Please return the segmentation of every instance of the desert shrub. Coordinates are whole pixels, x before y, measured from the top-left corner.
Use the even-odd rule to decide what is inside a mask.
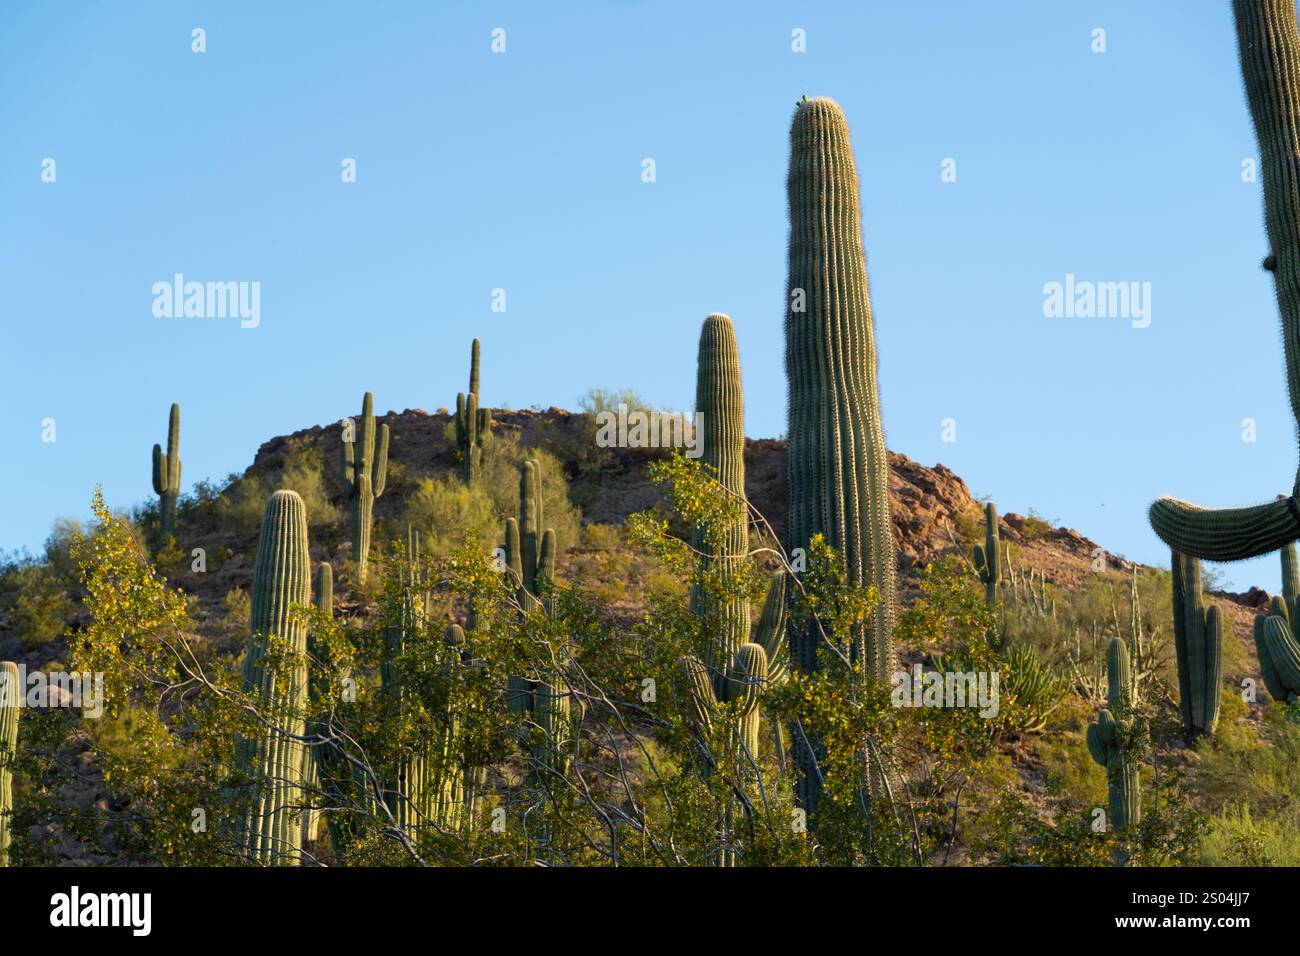
[[[306,507],[309,526],[314,530],[338,527],[343,515],[331,500],[331,487],[326,478],[326,466],[323,449],[317,444],[298,444],[286,453],[280,468],[264,476],[246,475],[230,483],[222,493],[218,504],[217,515],[223,525],[244,534],[255,533],[260,527],[268,497],[276,490],[289,489],[299,493]]]
[[[473,538],[494,545],[502,538],[505,518],[519,515],[519,466],[526,459],[535,459],[541,468],[541,489],[545,525],[555,530],[558,548],[563,551],[577,543],[581,530],[581,512],[568,499],[568,484],[558,458],[545,450],[523,447],[515,434],[496,435],[484,449],[478,483],[471,489],[466,488],[458,473],[417,480],[393,533],[404,538],[408,526],[420,532],[422,549],[428,554],[442,556]]]
[[[71,543],[81,531],[81,524],[71,519],[58,519],[44,545],[44,555],[39,558],[25,554],[12,556],[0,563],[0,608],[7,608],[13,615],[17,629],[23,642],[32,646],[51,642],[62,636],[76,609],[75,598],[79,590],[76,566],[70,555]]]

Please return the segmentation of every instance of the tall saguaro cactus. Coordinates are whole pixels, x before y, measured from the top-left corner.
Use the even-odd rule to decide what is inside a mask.
[[[985,541],[983,546],[977,544],[974,549],[973,560],[976,572],[986,590],[986,603],[991,607],[997,604],[1001,565],[998,516],[995,504],[988,502],[985,508],[985,520],[986,524]]]
[[[456,402],[455,425],[456,440],[463,458],[463,477],[467,486],[472,487],[477,480],[481,463],[482,448],[491,437],[491,410],[479,407],[480,343],[477,338],[472,341],[469,393],[458,393]]]
[[[1111,828],[1117,831],[1139,823],[1141,819],[1141,805],[1138,756],[1145,732],[1145,723],[1134,712],[1134,681],[1127,647],[1123,640],[1114,638],[1108,648],[1108,708],[1101,711],[1097,722],[1089,725],[1086,736],[1089,751],[1094,760],[1107,769],[1109,809]]]
[[[170,408],[167,449],[165,454],[160,445],[154,444],[152,455],[152,480],[154,491],[160,498],[159,548],[164,547],[174,534],[177,504],[181,480],[181,461],[179,453],[180,431],[180,405],[174,402]]]
[[[1233,0],[1241,70],[1261,156],[1266,230],[1270,246],[1276,297],[1281,315],[1287,384],[1293,416],[1300,422],[1300,188],[1300,40],[1294,0]],[[1300,538],[1300,470],[1291,495],[1269,503],[1244,508],[1211,510],[1163,496],[1150,507],[1150,521],[1157,534],[1175,550],[1203,559],[1229,561],[1264,554]]]
[[[13,775],[17,752],[18,724],[23,692],[19,685],[19,670],[13,662],[0,662],[0,867],[7,866],[11,841],[11,825],[13,810]]]
[[[255,782],[256,790],[239,839],[249,857],[264,865],[296,864],[301,848],[302,775],[304,770],[305,709],[307,704],[306,627],[290,613],[294,605],[308,606],[312,596],[306,509],[301,496],[290,490],[277,490],[267,502],[253,574],[250,626],[251,636],[243,671],[245,691],[254,694],[266,724],[256,737],[239,741],[239,766]],[[278,660],[274,667],[265,666],[270,653]]]
[[[727,599],[721,608],[699,585],[691,593],[691,609],[709,628],[705,661],[691,656],[682,660],[701,731],[707,730],[718,703],[739,702],[737,741],[745,747],[750,759],[757,762],[761,713],[758,705],[760,692],[768,677],[769,661],[778,651],[784,628],[769,626],[763,637],[771,646],[750,642],[750,606],[744,595]],[[704,320],[699,343],[695,410],[702,419],[701,460],[732,499],[745,505],[743,394],[738,350],[733,323],[727,315],[713,313]],[[743,507],[739,518],[720,528],[697,528],[693,544],[704,566],[720,566],[724,573],[738,573],[748,558],[748,515]],[[784,578],[774,579],[774,589],[783,588]]]
[[[861,224],[859,189],[847,123],[839,105],[830,99],[803,99],[796,108],[790,131],[791,151],[787,185],[790,223],[785,327],[788,403],[789,547],[805,550],[817,532],[843,556],[852,584],[875,585],[879,599],[871,621],[844,638],[867,677],[885,681],[895,665],[892,637],[895,615],[896,556],[889,500],[889,471],[877,385],[877,359]],[[798,748],[800,803],[814,816],[822,793],[817,763],[817,744]],[[790,636],[795,664],[808,671],[817,667],[818,630],[814,625]]]
[[[1176,550],[1171,553],[1172,569],[1173,610],[1180,703],[1186,732],[1189,737],[1213,734],[1219,716],[1222,685],[1223,618],[1217,606],[1204,607],[1200,562],[1193,557],[1180,554]]]
[[[377,443],[372,393],[366,392],[363,399],[363,407],[359,423],[349,419],[344,419],[341,440],[340,474],[343,492],[352,502],[352,559],[356,565],[358,582],[366,580],[374,501],[383,494],[386,482],[389,440],[389,430],[386,424],[379,426]]]
[[[1294,629],[1300,610],[1300,573],[1297,569],[1296,544],[1292,542],[1281,549],[1283,595],[1273,597],[1267,614],[1257,614],[1254,623],[1254,637],[1263,679],[1269,692],[1275,699],[1286,702],[1300,698],[1300,644],[1295,640]]]

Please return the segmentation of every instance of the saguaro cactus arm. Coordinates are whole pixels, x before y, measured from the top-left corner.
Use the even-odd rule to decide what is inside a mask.
[[[1300,180],[1300,40],[1294,0],[1233,0],[1241,70],[1261,154],[1266,229],[1274,267],[1272,272],[1282,325],[1287,384],[1293,416],[1300,423],[1300,191],[1296,185]],[[1300,509],[1295,498],[1300,492],[1300,471],[1290,497],[1248,508],[1211,510],[1169,497],[1159,499],[1150,507],[1151,526],[1166,543],[1182,553],[1209,560],[1235,560],[1271,552],[1300,537]]]
[[[1221,699],[1223,620],[1218,607],[1205,608],[1202,591],[1200,563],[1195,558],[1173,551],[1171,555],[1175,644],[1181,708],[1186,732],[1190,735],[1213,733],[1218,719]]]

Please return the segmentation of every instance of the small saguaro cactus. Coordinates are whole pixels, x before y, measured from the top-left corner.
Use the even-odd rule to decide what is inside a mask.
[[[977,575],[984,584],[986,591],[986,603],[990,606],[996,605],[998,598],[998,589],[1000,578],[1000,545],[997,507],[990,501],[985,507],[985,542],[983,546],[977,544],[974,548],[973,561]]]
[[[340,465],[341,481],[344,493],[352,502],[352,558],[356,566],[357,581],[366,580],[374,501],[383,494],[386,482],[389,440],[389,430],[386,424],[379,426],[377,443],[372,393],[366,392],[363,399],[363,407],[359,423],[347,418],[343,422]]]
[[[174,402],[170,408],[167,449],[165,454],[160,445],[154,444],[152,455],[152,483],[155,492],[160,498],[159,548],[165,547],[174,534],[178,495],[180,489],[182,464],[179,453],[180,431],[180,405]]]
[[[549,615],[552,611],[547,591],[554,580],[557,551],[555,531],[544,526],[540,462],[527,460],[520,464],[520,518],[508,517],[505,524],[505,561],[510,579],[516,588],[516,598],[521,614],[540,607]],[[560,773],[567,763],[565,751],[571,739],[575,717],[572,694],[561,673],[545,672],[537,679],[515,676],[509,677],[506,702],[512,712],[528,716],[539,731],[540,741],[532,750],[535,763]]]
[[[760,693],[769,676],[770,661],[778,652],[783,639],[784,577],[774,577],[763,613],[768,630],[760,635],[760,643],[750,643],[750,604],[744,595],[728,599],[720,608],[699,585],[691,590],[691,611],[703,620],[708,631],[704,661],[691,655],[682,660],[701,738],[708,738],[713,713],[719,703],[739,703],[735,740],[744,746],[748,764],[758,760],[761,713],[759,709]],[[744,423],[742,379],[734,327],[728,315],[714,313],[705,318],[699,342],[695,410],[702,417],[701,462],[734,501],[745,504]],[[736,573],[748,559],[748,513],[743,506],[739,517],[722,527],[696,529],[693,542],[703,568],[715,566]],[[781,606],[772,610],[773,594]]]
[[[11,839],[11,825],[13,810],[13,790],[12,783],[17,751],[18,723],[22,700],[22,690],[19,686],[19,670],[11,661],[0,662],[0,866],[7,866]]]
[[[1300,179],[1300,40],[1294,0],[1233,0],[1240,66],[1260,152],[1266,231],[1271,253],[1268,259],[1281,318],[1286,377],[1293,416],[1300,423],[1300,194],[1294,186]],[[1269,553],[1300,537],[1300,471],[1291,494],[1268,503],[1237,509],[1205,509],[1171,497],[1161,497],[1150,506],[1150,521],[1158,536],[1175,550],[1206,560],[1231,561]]]
[[[463,477],[466,485],[472,487],[476,481],[480,470],[482,450],[491,437],[491,410],[479,406],[480,341],[476,338],[472,344],[470,380],[468,393],[458,393],[456,401],[455,426],[456,441],[463,459]]]
[[[291,613],[294,605],[307,606],[311,600],[311,578],[305,502],[295,491],[281,489],[272,494],[266,506],[253,573],[249,645],[243,668],[244,690],[254,695],[266,724],[253,739],[240,739],[237,760],[242,771],[251,777],[255,790],[240,833],[240,842],[251,859],[264,865],[289,865],[297,863],[301,849],[302,827],[305,715],[308,700],[307,639],[305,624]],[[280,660],[272,670],[263,664],[269,654]]]
[[[312,605],[333,620],[333,576],[331,564],[322,561],[317,567]],[[308,735],[314,737],[329,737],[328,719],[318,716],[325,706],[315,676],[309,676],[309,695],[312,716],[307,725]],[[320,747],[307,747],[304,753],[304,780],[310,789],[319,791],[323,782],[320,764],[323,752]],[[317,838],[321,813],[319,808],[313,807],[304,812],[302,843],[314,842]],[[310,661],[323,661],[326,655],[315,634],[309,631],[308,635],[309,675],[312,671]]]
[[[1254,622],[1254,638],[1261,669],[1261,675],[1271,696],[1280,701],[1287,702],[1300,698],[1300,644],[1295,639],[1293,627],[1300,609],[1300,573],[1297,569],[1296,545],[1293,541],[1281,549],[1283,595],[1272,597],[1268,613],[1257,615]]]
[[[1134,712],[1134,684],[1127,645],[1118,637],[1111,641],[1108,651],[1108,708],[1101,711],[1096,722],[1089,725],[1086,736],[1089,752],[1096,762],[1106,768],[1108,781],[1108,798],[1111,829],[1117,831],[1139,823],[1141,819],[1141,805],[1138,758],[1146,731],[1145,722]]]
[[[1217,606],[1204,607],[1200,561],[1175,550],[1171,552],[1173,612],[1180,702],[1186,734],[1190,737],[1213,734],[1219,716],[1222,685],[1223,618]]]

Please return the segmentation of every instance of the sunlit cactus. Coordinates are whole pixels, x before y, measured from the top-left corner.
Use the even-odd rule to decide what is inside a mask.
[[[240,833],[240,843],[250,858],[266,866],[298,863],[301,848],[303,791],[305,711],[308,700],[306,627],[290,610],[296,605],[305,606],[311,602],[311,579],[306,510],[302,497],[289,489],[274,492],[266,506],[253,573],[249,645],[243,669],[245,691],[253,695],[266,724],[254,738],[239,741],[239,767],[253,781],[254,793]],[[269,655],[275,662],[273,667],[266,664]]]
[[[1296,545],[1293,541],[1281,549],[1283,596],[1273,596],[1268,613],[1257,615],[1254,622],[1254,638],[1263,679],[1270,695],[1280,701],[1287,702],[1300,699],[1300,644],[1296,641],[1293,629],[1300,609],[1300,573],[1297,569]]]
[[[22,690],[19,685],[20,674],[17,665],[12,662],[0,662],[0,867],[8,865],[13,811],[13,777],[17,753],[18,724],[22,700]]]
[[[468,393],[458,393],[454,420],[456,439],[462,457],[463,477],[466,485],[472,487],[477,480],[481,465],[482,450],[491,437],[491,414],[489,409],[479,406],[480,341],[474,338],[472,345],[470,380]]]
[[[1266,230],[1271,253],[1268,258],[1281,318],[1287,385],[1293,416],[1300,423],[1300,192],[1295,185],[1300,179],[1300,40],[1294,0],[1233,0],[1240,63],[1252,119],[1260,149]],[[1201,559],[1228,561],[1266,554],[1300,538],[1300,470],[1291,494],[1269,503],[1238,509],[1207,510],[1174,498],[1162,497],[1150,507],[1150,521],[1156,533],[1175,550]]]
[[[152,462],[152,480],[154,491],[160,497],[159,526],[159,548],[165,547],[174,534],[182,467],[179,453],[180,431],[180,406],[174,402],[170,408],[167,448],[165,454],[159,444],[153,445]]]
[[[990,607],[997,604],[1001,565],[998,517],[996,506],[990,501],[985,508],[985,541],[982,546],[978,544],[974,547],[973,561],[977,575],[986,588],[986,602]]]
[[[862,235],[858,179],[846,119],[833,100],[804,98],[796,107],[790,131],[791,150],[787,186],[790,222],[785,330],[788,395],[789,550],[805,552],[818,532],[843,558],[852,584],[875,587],[879,598],[869,622],[841,636],[864,677],[886,682],[895,666],[892,634],[895,617],[896,552],[889,497],[889,470],[877,383],[877,360],[873,320]],[[822,789],[816,740],[811,740],[797,749],[799,801],[815,820]],[[795,664],[805,670],[815,670],[822,637],[812,624],[789,637]]]
[[[1097,722],[1090,724],[1086,735],[1089,752],[1095,761],[1107,769],[1110,828],[1118,831],[1141,822],[1141,802],[1138,758],[1146,731],[1145,724],[1134,712],[1135,686],[1128,650],[1123,640],[1116,638],[1111,641],[1108,652],[1108,707],[1100,712]]]
[[[1189,737],[1213,734],[1219,716],[1222,685],[1223,618],[1217,607],[1204,608],[1200,561],[1173,550],[1171,554],[1172,570],[1172,598],[1180,703],[1185,730]]]
[[[352,559],[356,566],[357,581],[366,580],[374,501],[383,494],[386,485],[389,439],[389,430],[386,424],[380,426],[377,434],[372,392],[365,392],[363,400],[363,408],[359,421],[344,420],[341,438],[340,479],[344,494],[352,504]]]

